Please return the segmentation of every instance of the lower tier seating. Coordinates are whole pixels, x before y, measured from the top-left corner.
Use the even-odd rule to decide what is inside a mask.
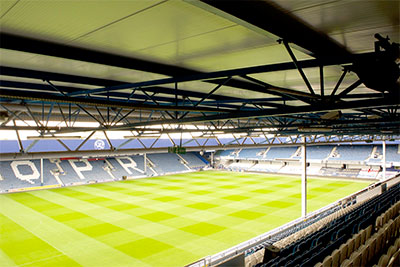
[[[340,210],[331,215],[326,217],[318,222],[275,243],[270,247],[265,247],[264,260],[256,265],[265,267],[274,266],[313,266],[319,262],[329,261],[322,266],[340,266],[332,264],[339,260],[342,264],[355,251],[354,246],[358,250],[363,246],[367,247],[370,237],[378,238],[381,235],[386,238],[386,244],[392,239],[388,238],[388,234],[381,234],[383,230],[386,233],[385,229],[390,227],[389,234],[398,233],[398,228],[397,224],[400,220],[399,216],[398,207],[400,199],[400,184],[396,184],[379,195],[365,202],[357,203]],[[385,225],[382,231],[375,227],[377,220],[379,225]],[[378,259],[371,254],[371,262]],[[277,251],[277,253],[271,253],[271,248]],[[379,253],[385,249],[387,245],[382,247]],[[350,245],[352,253],[348,255]],[[330,264],[329,256],[333,257]],[[385,214],[386,210],[388,215],[380,215]]]
[[[31,160],[22,160],[0,161],[0,192],[6,192],[36,189],[41,186],[53,187],[60,186],[67,186],[86,183],[107,182],[105,181],[121,180],[125,178],[134,178],[168,173],[173,172],[182,172],[191,170],[191,167],[185,165],[185,161],[176,154],[148,154],[147,166],[145,167],[144,155],[135,155],[105,158],[65,158],[61,159],[57,158],[43,160],[43,172],[41,169],[41,163],[39,159]],[[196,169],[206,166],[205,162],[199,156],[192,153],[187,156]]]
[[[363,229],[348,239],[346,243],[341,244],[339,248],[334,250],[331,255],[327,256],[322,263],[318,263],[314,266],[373,266],[374,264],[377,266],[387,266],[391,260],[394,265],[396,259],[398,262],[398,255],[395,255],[399,248],[400,242],[400,200],[385,212],[377,218],[375,224],[371,224],[367,228]],[[375,232],[371,235],[371,231]]]

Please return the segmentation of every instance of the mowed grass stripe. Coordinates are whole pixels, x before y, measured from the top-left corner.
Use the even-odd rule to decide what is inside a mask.
[[[51,219],[40,212],[34,210],[14,200],[9,196],[18,195],[16,194],[5,196],[0,196],[1,205],[0,206],[0,212],[57,250],[60,251],[74,261],[83,266],[145,266],[147,265],[117,250],[83,234],[63,224]],[[21,233],[17,239],[26,237],[25,233]],[[70,266],[68,264],[64,266]]]
[[[16,198],[23,204],[29,206],[36,211],[46,215],[49,220],[61,225],[93,241],[138,260],[133,266],[142,266],[146,263],[152,266],[183,266],[202,257],[216,253],[288,222],[300,216],[300,178],[294,177],[276,176],[257,174],[210,171],[206,172],[190,173],[137,180],[83,186],[8,195],[7,197]],[[364,187],[368,183],[355,183],[351,181],[337,181],[325,179],[309,179],[309,211],[317,209]],[[116,264],[121,263],[115,256]],[[90,250],[86,253],[94,253]]]
[[[77,191],[116,200],[123,202],[134,203],[138,203],[142,206],[146,205],[150,206],[155,204],[161,211],[163,208],[161,202],[163,202],[168,209],[168,205],[173,205],[175,200],[179,201],[183,199],[187,200],[193,196],[186,192],[194,189],[183,189],[183,187],[171,186],[163,186],[162,183],[168,183],[168,181],[163,181],[158,178],[149,178],[149,180],[157,180],[161,184],[156,188],[152,188],[155,184],[154,181],[144,188],[142,188],[133,181],[91,185],[86,187],[79,187],[71,188],[71,190]],[[73,196],[73,193],[69,193],[62,190],[57,190],[58,193]],[[126,187],[120,187],[115,185],[123,185]],[[106,206],[107,202],[102,205]],[[187,188],[191,188],[191,186],[187,186]],[[118,191],[114,189],[118,187]],[[90,202],[90,197],[87,198]],[[143,184],[145,182],[139,181]]]
[[[0,266],[4,266],[11,267],[18,266],[6,253],[2,251],[1,246],[0,248]]]
[[[93,204],[89,204],[77,199],[55,194],[54,191],[46,191],[38,197],[43,201],[48,201],[44,199],[51,199],[51,203],[57,206],[69,205],[71,213],[81,214],[85,217],[79,220],[77,224],[75,220],[63,222],[65,224],[85,234],[109,245],[114,246],[120,245],[122,243],[143,238],[163,232],[171,230],[173,228],[157,224],[152,224],[150,221],[131,214],[126,214],[125,212],[111,211],[104,208],[100,208]],[[110,234],[128,237],[121,240],[108,239],[102,236]],[[47,214],[52,218],[55,218],[51,214]]]
[[[142,202],[135,204],[131,204],[135,201],[115,193],[113,193],[112,197],[99,197],[102,201],[96,202],[91,200],[96,199],[101,195],[106,195],[107,193],[95,188],[90,187],[88,188],[80,187],[82,188],[74,188],[72,193],[72,189],[67,190],[54,190],[50,192],[60,194],[60,197],[52,198],[47,199],[58,200],[65,199],[59,204],[63,205],[71,202],[76,203],[76,207],[80,208],[85,205],[84,201],[88,201],[87,205],[94,207],[97,206],[106,209],[105,211],[99,214],[98,212],[93,213],[88,211],[91,216],[100,218],[107,221],[111,219],[115,221],[125,219],[127,220],[132,219],[130,226],[134,223],[142,225],[151,222],[156,222],[177,217],[180,214],[172,214],[164,212],[165,210],[172,209],[177,209],[182,206],[171,204],[168,202],[158,201]],[[148,221],[140,220],[134,220],[134,218],[145,219]],[[107,209],[111,209],[117,213],[111,213]],[[87,190],[95,194],[86,193]],[[120,201],[116,199],[121,199],[126,201]],[[83,203],[79,203],[80,200]]]
[[[110,208],[118,211],[122,211],[121,207],[125,207],[127,210],[129,206],[130,209],[139,208],[147,206],[148,207],[154,206],[160,211],[170,208],[175,207],[179,207],[179,205],[175,205],[172,201],[163,201],[162,198],[168,196],[165,196],[159,193],[153,193],[145,198],[145,197],[128,196],[119,192],[111,191],[107,191],[107,189],[103,187],[99,188],[95,186],[90,186],[88,187],[79,187],[71,188],[67,191],[68,190],[54,190],[54,192],[72,197],[76,194],[78,199],[89,202],[93,204],[101,206],[106,208]],[[161,198],[158,200],[154,198]],[[96,201],[98,199],[101,201]]]
[[[148,261],[143,258],[148,253],[138,254],[138,252],[144,249],[155,252],[160,253],[165,249],[169,249],[173,250],[173,245],[179,251],[185,250],[187,243],[197,242],[198,239],[211,234],[211,232],[207,231],[203,233],[199,232],[193,234],[185,228],[188,226],[199,224],[197,220],[183,217],[169,218],[171,217],[163,218],[165,213],[155,212],[144,216],[137,216],[149,221],[141,220],[145,223],[138,222],[138,218],[132,218],[124,220],[119,220],[113,224],[130,229],[137,233],[146,237],[141,239],[137,238],[132,238],[132,242],[128,243],[125,239],[118,245],[119,235],[110,241],[117,244],[113,244],[115,248],[124,252],[130,251],[132,256],[139,257],[138,255],[142,255],[141,260]],[[70,199],[68,197],[56,196],[51,195],[55,191],[46,191],[45,198],[50,199],[58,204],[65,204],[74,207],[78,210],[85,205],[78,200]],[[188,262],[193,261],[206,254],[215,251],[215,246],[213,251],[209,248],[213,248],[208,245],[201,250],[205,254],[196,254],[199,250],[191,251],[187,251],[186,257],[178,259],[181,264],[176,266],[184,265]],[[174,238],[170,239],[164,239],[165,234],[175,232]],[[221,250],[229,247],[231,243],[224,243],[219,249]],[[105,217],[111,219],[116,216],[103,213]],[[227,235],[234,235],[237,233],[228,230]],[[247,232],[247,239],[253,236],[252,232]],[[107,242],[111,240],[103,240],[104,235],[96,239]],[[216,240],[210,239],[207,241],[217,243]],[[213,228],[222,228],[215,224]],[[143,244],[155,244],[147,247]],[[197,214],[194,218],[201,216],[201,214]],[[181,236],[186,238],[181,242]],[[210,218],[210,216],[203,216],[203,218]],[[190,234],[185,235],[185,231]],[[238,242],[243,240],[236,239]],[[163,246],[158,245],[162,242]],[[112,236],[106,236],[108,239]]]
[[[27,265],[43,266],[47,265],[49,266],[56,261],[61,266],[80,266],[80,265],[59,251],[19,225],[4,215],[0,214],[1,228],[1,233],[0,246],[10,259],[12,259],[14,263],[18,265],[29,266]],[[0,265],[4,267],[9,265]]]
[[[41,210],[40,212],[45,215],[66,225],[95,240],[120,251],[126,253],[127,250],[121,249],[121,244],[132,242],[132,240],[141,240],[146,239],[146,237],[128,230],[123,227],[132,227],[133,223],[137,228],[138,222],[131,220],[126,220],[124,225],[121,227],[100,219],[107,218],[112,220],[119,219],[118,215],[115,211],[111,216],[103,212],[98,213],[99,209],[94,209],[92,215],[99,214],[101,218],[96,218],[84,213],[89,211],[88,208],[89,204],[81,203],[81,201],[65,197],[64,201],[60,203],[54,203],[56,202],[60,202],[60,198],[50,190],[45,192],[41,192],[40,196],[53,200],[53,202],[31,195],[25,196],[26,200],[31,208]],[[156,229],[152,227],[152,233],[155,234],[161,231],[167,231],[170,229]],[[150,226],[147,221],[143,220],[142,225],[145,225],[148,230]],[[63,205],[78,208],[78,211],[63,207]],[[31,194],[36,194],[39,192],[31,192]],[[53,205],[55,209],[48,208]],[[57,211],[55,216],[54,210],[58,210]],[[131,248],[131,250],[135,250],[135,248]],[[47,209],[43,210],[44,206]],[[64,215],[59,213],[64,212]],[[132,253],[127,255],[132,256]],[[36,203],[34,205],[30,203]]]
[[[164,219],[170,219],[170,217],[159,219],[165,214],[157,214],[161,212],[152,213],[147,216],[139,216],[147,219],[139,221],[141,219],[132,217],[128,219],[112,222],[118,215],[116,211],[111,214],[95,212],[92,216],[101,217],[106,220],[126,229],[132,228],[132,232],[125,230],[123,235],[121,232],[95,236],[90,236],[93,238],[108,245],[112,246],[116,249],[142,261],[150,263],[153,267],[155,262],[159,261],[153,256],[168,250],[180,257],[172,262],[164,265],[181,266],[186,264],[187,262],[194,261],[204,255],[198,254],[187,251],[184,253],[186,243],[196,242],[197,236],[193,234],[187,234],[184,240],[184,242],[180,242],[180,236],[185,236],[184,230],[177,230],[164,224],[152,223],[152,221],[157,222],[164,221]],[[58,195],[52,190],[39,193],[42,198],[51,199],[54,205],[68,205],[76,210],[82,209],[82,212],[92,213],[86,207],[83,201],[71,198],[66,196]],[[99,226],[87,227],[95,233],[110,226],[104,224]],[[172,232],[176,233],[174,238],[165,240],[158,238]],[[186,225],[192,225],[198,222],[187,219]],[[86,206],[94,206],[94,204],[87,203]],[[181,248],[175,247],[176,244],[182,245]],[[138,235],[132,236],[134,230]],[[92,224],[91,221],[88,221],[84,224]],[[82,228],[75,228],[79,231],[82,231]],[[210,239],[209,242],[215,242],[215,240]],[[38,192],[31,192],[35,195]],[[177,226],[173,222],[171,225]],[[156,238],[151,238],[153,236]]]
[[[73,188],[65,188],[51,191],[57,193],[61,195],[67,196],[71,198],[83,201],[99,206],[106,208],[112,209],[116,211],[127,210],[137,208],[140,206],[130,203],[132,201],[125,201],[130,198],[127,198],[117,193],[113,195],[113,192],[109,192],[105,190],[101,190],[93,187],[83,187],[79,188],[75,187]],[[99,192],[96,195],[96,191],[101,191]],[[86,193],[90,191],[92,193]],[[121,201],[117,199],[123,199]]]
[[[156,236],[173,231],[175,228],[163,224],[153,223],[159,221],[159,214],[149,214],[148,220],[133,217],[122,219],[118,217],[118,213],[114,212],[107,214],[107,212],[96,212],[92,215],[102,219],[108,223],[93,225],[86,228],[76,228],[77,230],[87,234],[98,241],[102,242],[113,247],[118,250],[132,257],[139,259],[144,262],[148,262],[147,258],[151,251],[151,255],[160,253],[166,250],[177,249],[177,251],[183,251],[175,247],[177,240],[179,243],[179,237],[183,232],[179,232],[177,239],[165,240],[160,240]],[[50,199],[58,205],[68,205],[79,211],[79,209],[84,209],[85,204],[81,201],[64,196],[57,195],[52,191],[46,191],[45,198]],[[191,253],[191,251],[186,251],[186,257],[175,261],[183,265],[189,261],[194,261],[202,255]],[[112,232],[113,226],[110,232],[110,223],[124,229],[120,231]],[[194,234],[185,239],[185,242],[191,242],[197,238]],[[92,224],[90,220],[82,225]],[[189,219],[187,224],[193,224]],[[160,219],[162,220],[167,219],[170,217]],[[154,236],[157,238],[152,238]]]

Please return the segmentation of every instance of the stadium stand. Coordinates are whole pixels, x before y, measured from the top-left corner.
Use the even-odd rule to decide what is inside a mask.
[[[392,205],[389,209],[377,217],[375,224],[371,224],[366,228],[361,230],[356,234],[349,238],[345,244],[340,245],[339,249],[336,249],[319,264],[316,266],[325,266],[327,262],[332,261],[332,266],[360,266],[397,266],[400,261],[399,254],[395,255],[399,250],[400,240],[400,200]],[[371,232],[375,232],[372,236]]]
[[[246,170],[250,169],[253,165],[254,167],[254,163],[249,161],[237,161],[239,162],[234,162],[228,166],[228,169],[235,171]]]
[[[266,162],[260,162],[250,168],[249,167],[249,171],[268,172],[274,173],[280,171],[278,170],[284,166],[284,164],[280,162],[276,162],[268,161]]]
[[[373,179],[377,178],[377,176],[380,170],[380,167],[378,166],[372,166],[368,167],[365,167],[361,169],[357,177],[360,178],[368,178]]]
[[[180,156],[185,159],[188,164],[189,167],[194,168],[201,168],[206,166],[206,163],[197,156],[197,154],[193,153],[188,153],[180,155]]]
[[[336,147],[335,153],[331,154],[328,160],[353,161],[363,161],[369,158],[372,152],[372,146],[368,145],[340,145]]]
[[[231,149],[229,150],[223,150],[217,151],[216,156],[217,157],[232,157],[232,153],[233,153],[236,151]]]
[[[135,157],[136,161],[131,157],[125,156],[127,157],[109,158],[107,160],[111,165],[111,172],[115,179],[120,179],[125,176],[130,177],[139,177],[144,175],[143,167],[143,158],[142,161],[142,166],[140,167],[138,163],[138,158],[140,157]]]
[[[56,166],[46,159],[42,161],[45,170],[43,173],[43,184],[41,184],[40,175],[40,160],[12,161],[0,161],[0,165],[1,175],[2,179],[0,179],[0,192],[10,191],[15,190],[20,188],[24,188],[54,185],[58,185],[59,183],[49,171]]]
[[[200,159],[201,156],[193,153],[189,153],[185,155],[185,161],[190,163],[190,168],[184,165],[181,158],[175,154],[153,154],[148,157],[148,161],[147,174],[144,170],[144,155],[134,155],[116,158],[86,159],[71,158],[59,159],[43,159],[43,184],[41,184],[40,177],[40,160],[8,161],[0,161],[0,192],[7,192],[25,190],[32,188],[37,189],[41,186],[67,186],[88,183],[120,180],[124,177],[131,178],[136,178],[156,175],[174,172],[181,172],[200,168],[206,166],[204,161]]]
[[[399,146],[397,145],[390,145],[386,147],[386,161],[391,162],[400,162],[400,155]]]
[[[386,148],[386,161],[389,162],[400,162],[400,154],[399,152],[398,145],[387,145]],[[374,152],[372,154],[370,159],[368,159],[368,162],[381,162],[382,160],[383,150],[382,146],[377,146],[374,148]]]
[[[251,148],[247,149],[242,149],[238,155],[238,158],[243,159],[249,159],[247,160],[255,159],[259,159],[263,158],[263,156],[266,151],[266,149],[264,148]]]
[[[332,151],[335,146],[329,145],[325,145],[327,146],[308,146],[307,149],[307,160],[315,160],[322,161],[328,158],[328,157]],[[294,156],[293,158],[301,159],[301,150],[298,150],[299,153]]]
[[[295,174],[299,173],[299,170],[301,170],[301,165],[297,163],[298,164],[290,163],[286,163],[286,165],[282,167],[282,168],[278,170],[278,173],[289,174]]]
[[[383,179],[381,166],[382,162],[382,146],[366,145],[320,145],[318,146],[307,146],[307,160],[308,164],[307,171],[308,175],[346,177],[368,179]],[[231,170],[241,170],[259,172],[275,173],[294,174],[300,174],[301,168],[299,162],[301,159],[301,148],[297,146],[292,147],[277,147],[255,148],[249,148],[238,150],[228,150],[216,152],[217,166]],[[400,155],[398,145],[387,145],[387,166],[385,179],[395,176],[400,170]],[[252,161],[252,164],[248,164],[247,161]],[[240,161],[246,162],[243,165]]]
[[[400,184],[396,183],[386,190],[382,187],[383,192],[372,197],[371,199],[353,203],[326,216],[286,236],[275,242],[270,241],[249,250],[248,256],[264,249],[264,256],[262,262],[258,262],[254,259],[260,260],[261,256],[256,254],[250,258],[251,262],[248,266],[314,266],[371,266],[376,263],[380,267],[384,261],[395,263],[398,259],[395,250],[398,245],[397,240],[399,236],[400,226]],[[271,254],[271,248],[276,252]],[[383,252],[387,253],[382,256]]]
[[[187,168],[181,163],[181,159],[175,154],[148,154],[147,156],[153,163],[155,165],[154,168],[158,174],[175,173],[180,172],[187,171]]]
[[[286,159],[291,158],[293,154],[297,151],[298,147],[271,147],[267,153],[266,152],[265,159],[275,160],[273,159]]]
[[[320,173],[322,166],[319,164],[313,164],[311,163],[307,168],[307,174],[312,175],[320,175]]]

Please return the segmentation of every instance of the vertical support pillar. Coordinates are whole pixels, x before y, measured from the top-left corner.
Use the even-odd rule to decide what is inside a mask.
[[[41,185],[42,187],[44,182],[43,171],[44,173],[43,166],[43,158],[41,158],[40,161],[40,167],[41,171],[40,175],[41,179]]]
[[[211,152],[211,159],[210,157],[211,161],[211,167],[214,168],[214,153],[216,152]]]
[[[382,171],[383,169],[382,178],[383,180],[386,179],[386,142],[384,139],[382,145],[383,146],[383,150],[382,165]]]
[[[302,152],[302,163],[301,161],[302,167],[302,190],[301,194],[302,212],[302,217],[305,217],[307,214],[307,177],[306,172],[307,168],[306,151],[306,137],[303,137]]]
[[[147,174],[147,156],[145,152],[144,155],[144,173]]]

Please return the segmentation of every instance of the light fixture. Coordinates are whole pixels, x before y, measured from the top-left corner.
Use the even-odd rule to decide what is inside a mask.
[[[80,136],[27,136],[27,139],[30,140],[40,140],[44,139],[48,140],[65,139],[82,139],[82,137]]]

